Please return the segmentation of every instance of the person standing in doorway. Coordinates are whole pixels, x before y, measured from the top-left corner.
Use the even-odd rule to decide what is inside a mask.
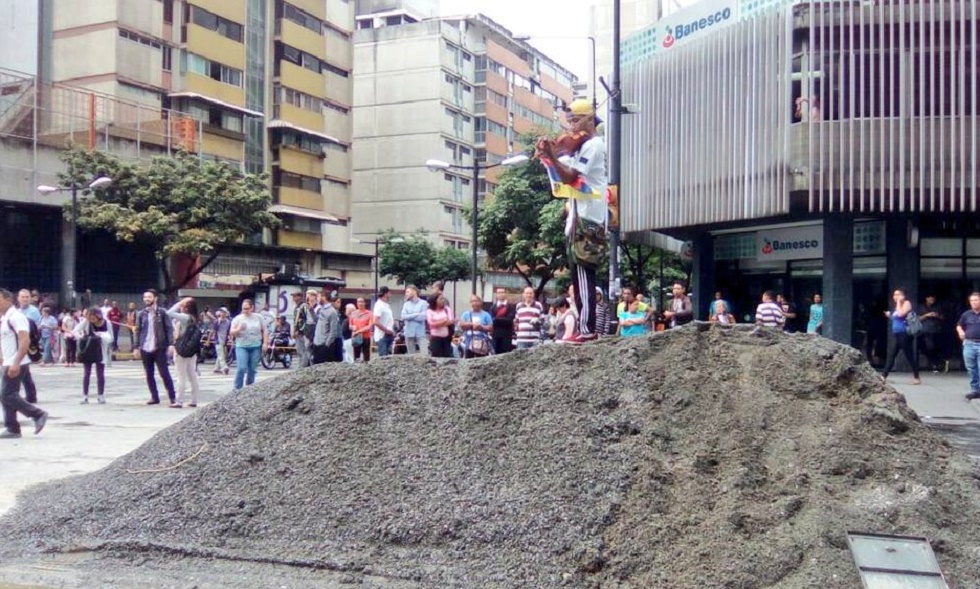
[[[969,297],[970,308],[961,315],[957,323],[956,331],[963,344],[963,356],[964,364],[968,374],[970,387],[970,393],[966,394],[966,400],[980,399],[980,292],[972,292]]]
[[[5,430],[0,433],[0,438],[21,438],[21,427],[17,417],[18,412],[34,420],[35,434],[39,434],[45,426],[48,414],[37,406],[26,401],[20,395],[20,389],[25,376],[30,374],[30,360],[27,355],[30,344],[30,326],[26,317],[16,308],[11,291],[0,289],[0,352],[3,373],[0,382],[0,403],[3,409]]]
[[[893,298],[894,307],[892,311],[886,311],[885,313],[890,322],[891,344],[888,349],[886,360],[881,379],[886,380],[894,366],[899,350],[903,352],[913,371],[913,378],[911,384],[916,385],[920,384],[919,372],[914,351],[914,337],[908,333],[908,315],[913,312],[912,304],[907,298],[907,291],[899,286],[893,293]]]
[[[919,308],[918,313],[922,326],[921,339],[923,352],[926,356],[931,370],[935,373],[948,371],[948,362],[943,358],[942,343],[945,319],[934,295],[929,294],[925,298],[924,304]]]
[[[813,295],[813,302],[810,306],[809,311],[809,317],[807,325],[807,334],[822,334],[824,319],[824,306],[822,302],[822,296],[819,292]]]
[[[382,286],[379,290],[378,296],[375,302],[373,310],[374,340],[377,346],[377,352],[379,357],[390,356],[393,351],[393,347],[395,336],[393,313],[389,303],[390,291],[387,286]]]
[[[137,320],[137,340],[151,398],[147,405],[155,405],[161,403],[154,373],[154,366],[162,379],[171,404],[176,402],[176,395],[174,385],[168,366],[168,349],[173,343],[172,323],[164,310],[158,307],[158,294],[155,290],[151,289],[144,292],[143,296],[144,308],[139,314]]]
[[[407,285],[405,292],[405,300],[402,308],[401,319],[403,323],[404,334],[407,354],[426,354],[428,350],[428,341],[426,335],[426,325],[427,313],[429,306],[427,302],[419,296],[418,288],[413,285]]]

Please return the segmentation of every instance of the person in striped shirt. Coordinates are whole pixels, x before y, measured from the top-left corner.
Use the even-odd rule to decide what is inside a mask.
[[[522,293],[522,301],[516,305],[515,326],[517,349],[528,349],[534,347],[540,340],[542,320],[544,313],[543,306],[535,300],[535,293],[533,288],[527,286]]]
[[[762,303],[757,307],[755,323],[760,326],[773,327],[779,327],[784,325],[785,319],[782,309],[778,304],[774,302],[774,294],[770,291],[764,291],[762,298]]]

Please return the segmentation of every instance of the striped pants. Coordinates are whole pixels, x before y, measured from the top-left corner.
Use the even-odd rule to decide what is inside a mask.
[[[578,312],[580,335],[585,336],[596,334],[596,306],[595,289],[597,285],[596,269],[580,265],[573,265],[571,271],[574,287],[575,305]]]

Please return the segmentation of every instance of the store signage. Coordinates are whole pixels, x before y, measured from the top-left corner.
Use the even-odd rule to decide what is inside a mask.
[[[687,9],[679,11],[657,22],[657,27],[664,31],[664,37],[661,42],[663,48],[668,49],[678,46],[688,41],[702,36],[708,31],[712,31],[737,21],[737,3],[731,0],[705,0],[699,2]]]
[[[811,225],[809,226],[776,228],[772,229],[761,229],[756,232],[756,260],[761,261],[771,261],[809,259],[819,259],[823,257],[823,230],[822,225]]]

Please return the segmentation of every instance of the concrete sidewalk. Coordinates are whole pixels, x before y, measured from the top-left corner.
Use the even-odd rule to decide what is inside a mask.
[[[888,383],[905,396],[910,407],[914,409],[924,424],[946,437],[956,447],[965,451],[976,459],[980,461],[980,400],[967,401],[964,395],[970,391],[966,372],[956,372],[945,374],[934,374],[923,370],[921,374],[922,385],[912,385],[910,373],[893,373],[889,378]]]
[[[168,408],[166,394],[158,378],[162,399],[161,405],[148,406],[149,395],[141,362],[117,361],[106,370],[106,405],[97,405],[95,377],[93,373],[90,391],[90,404],[81,406],[82,368],[32,367],[32,374],[38,387],[39,406],[50,414],[48,424],[40,435],[33,435],[33,422],[22,417],[23,439],[0,440],[0,515],[12,507],[17,493],[34,484],[98,470],[119,457],[137,448],[158,432],[199,409],[187,408],[189,392],[183,409]],[[213,364],[201,365],[200,405],[204,406],[231,392],[234,380],[234,368],[229,376],[212,374]],[[267,370],[259,368],[257,380],[268,379],[285,373],[283,369]]]

